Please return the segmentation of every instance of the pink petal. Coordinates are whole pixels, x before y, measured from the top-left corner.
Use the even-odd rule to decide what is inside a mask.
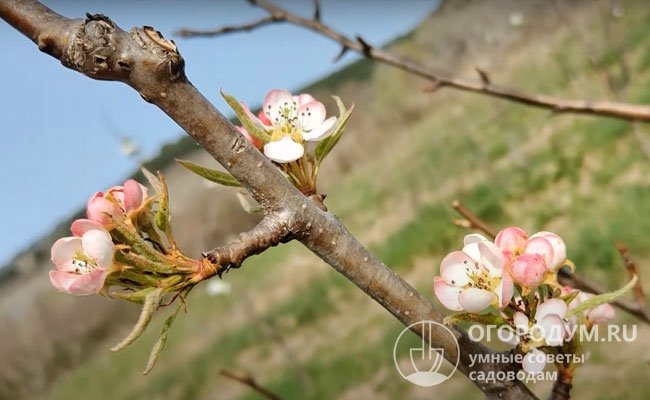
[[[295,142],[288,136],[284,136],[282,139],[267,143],[264,147],[264,154],[270,159],[279,163],[286,163],[294,161],[302,157],[304,153],[304,147],[300,144]]]
[[[87,219],[77,219],[72,223],[71,227],[71,231],[74,236],[80,237],[86,232],[93,229],[104,230],[104,226],[98,223],[98,222]]]
[[[102,197],[96,196],[89,201],[87,208],[87,213],[88,219],[95,221],[103,225],[106,225],[112,223],[114,219],[120,219],[123,215],[122,210],[117,205]]]
[[[555,272],[563,265],[566,258],[566,246],[562,238],[556,234],[551,232],[543,231],[535,234],[531,238],[541,237],[545,239],[549,242],[553,249],[553,258],[548,265],[551,272]]]
[[[563,300],[555,298],[556,299],[548,299],[538,306],[535,315],[535,320],[539,321],[544,318],[548,315],[556,315],[560,317],[560,318],[564,318],[567,311],[567,304]]]
[[[58,240],[54,243],[51,249],[51,259],[54,264],[58,267],[63,265],[71,260],[77,252],[82,252],[82,242],[80,238],[76,237],[66,237]]]
[[[516,227],[509,227],[500,231],[496,236],[495,240],[495,244],[503,251],[507,251],[513,253],[521,253],[525,247],[527,239],[528,239],[527,234],[523,229]]]
[[[292,96],[287,90],[277,90],[277,89],[269,92],[264,100],[263,110],[268,119],[274,124],[282,122],[283,120],[296,118],[297,105]]]
[[[256,116],[251,112],[249,107],[244,102],[240,102],[241,105],[246,115],[251,122],[261,130],[265,130],[267,126],[271,126],[271,123],[264,114],[263,110],[258,113],[260,117]],[[262,117],[263,115],[263,121]]]
[[[301,94],[297,96],[294,96],[294,101],[296,102],[297,106],[298,109],[302,108],[305,105],[309,103],[317,101],[315,98],[308,94]]]
[[[537,254],[543,257],[549,269],[554,259],[554,253],[553,248],[550,242],[544,238],[540,237],[536,237],[530,239],[527,243],[525,248],[524,253],[529,254]]]
[[[528,254],[524,253],[515,259],[511,268],[513,281],[530,288],[538,287],[544,280],[548,271],[544,260],[539,254]]]
[[[602,304],[587,312],[587,319],[594,323],[599,324],[605,323],[613,318],[615,314],[615,309],[609,304]]]
[[[267,118],[263,111],[260,111],[257,116],[257,117],[261,123],[262,124],[265,126],[270,126],[272,125],[271,121]]]
[[[451,285],[446,282],[444,278],[438,277],[434,277],[434,294],[443,305],[447,308],[453,311],[462,311],[462,307],[459,302],[459,297],[461,290],[460,288]]]
[[[441,262],[440,271],[441,276],[449,283],[456,286],[464,286],[469,283],[468,268],[474,268],[475,261],[470,258],[467,254],[459,251],[454,251],[446,256]]]
[[[467,288],[462,290],[458,299],[460,304],[465,311],[472,313],[477,313],[483,311],[493,303],[496,298],[495,294],[486,290],[475,288]]]
[[[49,271],[49,275],[52,285],[60,291],[68,294],[79,295],[88,295],[97,293],[103,287],[106,275],[106,271],[102,270],[96,270],[87,274],[81,275],[59,271]]]
[[[531,374],[535,374],[543,371],[546,365],[545,357],[545,353],[537,349],[532,349],[524,356],[522,364],[523,370]],[[541,361],[543,357],[544,361]]]
[[[94,260],[95,260],[99,268],[105,269],[111,266],[112,264],[114,252],[114,246],[110,235],[105,230],[92,230],[85,232],[81,239],[83,247],[83,251]]]
[[[137,209],[142,205],[144,198],[143,186],[139,183],[132,179],[130,179],[125,182],[123,191],[124,195],[124,203],[125,211],[128,212]]]
[[[336,127],[337,117],[331,117],[326,120],[320,125],[309,132],[303,132],[303,138],[308,141],[316,141],[321,140],[333,133]]]

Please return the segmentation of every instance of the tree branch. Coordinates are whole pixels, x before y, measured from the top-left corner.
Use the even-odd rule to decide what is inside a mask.
[[[492,238],[495,238],[497,231],[479,218],[477,215],[472,212],[459,201],[456,200],[452,202],[452,207],[466,220],[456,221],[456,224],[466,228],[479,230]],[[607,292],[604,288],[575,273],[571,273],[565,269],[558,270],[558,282],[563,285],[569,286],[579,290],[594,294],[601,294]],[[645,322],[650,324],[650,314],[642,307],[638,305],[634,305],[622,299],[618,299],[611,303],[614,305]]]
[[[331,39],[341,45],[342,51],[334,60],[340,59],[343,54],[349,50],[353,50],[368,58],[391,66],[426,79],[432,81],[436,90],[445,87],[453,88],[461,91],[470,92],[507,100],[518,103],[540,108],[548,109],[556,113],[568,113],[604,116],[633,121],[650,122],[650,107],[641,105],[610,101],[592,101],[567,99],[551,96],[529,93],[502,86],[495,85],[481,76],[479,81],[454,77],[450,74],[431,70],[423,65],[405,59],[393,53],[370,45],[363,39],[359,37],[352,39],[335,30],[315,17],[311,19],[302,17],[265,0],[249,0],[249,2],[267,11],[274,22],[287,22],[308,29]],[[207,35],[216,36],[222,28],[209,31],[194,31],[185,29],[176,33],[186,37]],[[240,31],[247,31],[265,24],[249,27],[255,23],[245,25]],[[236,27],[226,27],[228,33],[237,31]]]
[[[187,79],[184,73],[184,62],[173,42],[166,40],[151,27],[135,28],[126,33],[103,15],[88,15],[86,19],[71,20],[60,16],[34,0],[3,0],[0,4],[0,16],[39,45],[41,50],[61,60],[63,65],[93,78],[124,82],[139,92],[145,100],[154,104],[166,113],[249,190],[268,216],[281,216],[282,226],[290,237],[298,239],[313,252],[345,276],[407,326],[425,320],[442,321],[442,317],[427,299],[365,249],[334,215],[323,210],[297,190],[276,167],[247,141],[235,128]],[[493,353],[479,343],[469,341],[463,333],[457,331],[461,350],[459,369],[468,376],[471,371],[493,371],[510,370],[517,367],[509,364],[478,364],[470,368],[469,355]],[[491,398],[512,399],[536,398],[519,380],[494,382],[472,381]],[[430,344],[444,349],[445,358],[455,362],[457,354],[455,341],[447,335],[435,333],[430,336]],[[269,227],[263,224],[255,229],[252,237],[272,243],[262,232]],[[420,323],[414,332],[422,337]]]
[[[281,400],[281,398],[269,390],[259,385],[254,378],[250,375],[239,375],[224,369],[220,370],[220,375],[240,383],[249,387],[267,399],[272,400]]]
[[[175,32],[178,35],[182,37],[194,37],[196,36],[209,37],[221,35],[229,33],[250,31],[256,28],[271,24],[277,22],[281,22],[283,21],[271,15],[249,23],[247,23],[238,25],[226,26],[215,29],[199,30],[187,28],[183,28]]]

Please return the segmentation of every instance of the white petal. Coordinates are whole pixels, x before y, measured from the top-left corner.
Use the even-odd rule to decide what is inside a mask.
[[[556,299],[549,299],[540,304],[537,309],[535,315],[535,320],[540,321],[548,315],[554,314],[560,317],[560,318],[564,318],[567,311],[567,305],[563,300],[555,298]]]
[[[529,320],[527,316],[523,313],[519,311],[518,311],[514,313],[513,317],[513,321],[518,332],[518,333],[522,335],[528,332],[529,328]]]
[[[496,277],[501,276],[503,271],[504,265],[504,257],[502,252],[494,243],[487,241],[479,242],[478,245],[482,263],[486,266],[489,272],[490,276]]]
[[[320,125],[309,132],[303,132],[303,138],[308,141],[317,141],[323,139],[331,134],[335,131],[337,119],[336,117],[331,117],[326,120]]]
[[[301,129],[306,132],[309,132],[323,124],[326,115],[326,111],[325,107],[322,103],[315,101],[304,105],[297,110],[297,114]]]
[[[543,336],[545,340],[545,344],[551,346],[559,346],[563,344],[566,333],[566,327],[564,321],[557,315],[552,314],[548,315],[542,319],[537,321],[537,324],[543,332]]]
[[[304,146],[296,142],[288,136],[284,136],[282,139],[267,143],[264,147],[264,154],[270,159],[279,163],[286,163],[294,161],[302,157],[304,153]]]
[[[441,262],[440,271],[440,275],[449,283],[455,286],[463,287],[469,283],[468,268],[473,265],[474,261],[465,253],[458,251],[454,251],[446,256]]]
[[[438,277],[434,277],[434,294],[443,305],[447,308],[453,311],[462,311],[462,307],[459,302],[459,297],[461,290],[460,288],[451,285],[446,282],[444,278]]]
[[[489,307],[496,298],[495,294],[486,290],[475,288],[468,288],[461,291],[459,298],[459,301],[464,310],[471,313],[477,313],[482,311]]]
[[[524,356],[522,364],[524,370],[529,373],[538,373],[544,370],[546,363],[546,359],[545,353],[537,349],[532,349]]]
[[[298,109],[311,102],[317,101],[314,97],[309,94],[301,94],[297,96],[292,97],[297,104]]]
[[[106,231],[100,230],[90,230],[83,234],[81,239],[84,252],[89,256],[96,261],[99,268],[105,269],[111,266],[113,260],[114,248],[111,237]]]
[[[467,245],[473,243],[477,243],[483,241],[488,241],[488,239],[484,236],[480,234],[474,233],[472,234],[466,235],[464,238],[464,245]]]
[[[297,106],[296,102],[291,94],[285,90],[273,90],[268,93],[264,100],[263,111],[272,124],[277,124],[287,120],[287,119],[291,120],[296,117]]]
[[[72,260],[76,252],[82,251],[82,244],[81,240],[77,237],[66,237],[58,240],[54,243],[51,249],[51,259],[54,264],[58,266],[61,266]]]

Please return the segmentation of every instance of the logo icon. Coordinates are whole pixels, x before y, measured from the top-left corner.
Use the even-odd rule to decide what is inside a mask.
[[[431,387],[446,381],[456,371],[460,357],[460,349],[457,341],[451,330],[442,324],[434,321],[427,320],[414,323],[403,329],[396,340],[393,351],[393,357],[396,368],[403,378],[416,385],[424,387]],[[431,347],[432,337],[448,334],[456,345],[456,359],[454,366],[444,364],[444,349]],[[404,334],[411,330],[422,332],[422,338],[418,338],[417,342],[412,341],[413,336]]]

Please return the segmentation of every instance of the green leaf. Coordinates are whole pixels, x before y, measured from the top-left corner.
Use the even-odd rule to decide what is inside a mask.
[[[162,187],[162,184],[160,180],[153,173],[143,166],[141,170],[143,174],[148,181],[151,186],[157,193],[161,191]]]
[[[208,180],[225,186],[240,187],[241,183],[235,178],[231,175],[225,172],[209,168],[199,165],[187,160],[180,160],[178,159],[175,161],[187,169],[204,178]]]
[[[159,173],[159,179],[161,183],[161,188],[159,193],[160,197],[158,204],[158,208],[155,217],[155,223],[157,227],[167,235],[170,240],[173,240],[171,229],[171,219],[169,203],[169,198],[168,189],[163,175]]]
[[[610,303],[620,297],[633,288],[638,280],[638,277],[635,275],[630,282],[621,288],[612,292],[600,294],[593,297],[583,302],[571,310],[566,314],[566,318],[583,312],[594,308],[602,304]]]
[[[147,295],[157,288],[150,287],[137,291],[125,291],[115,292],[111,294],[112,296],[120,298],[120,299],[139,304],[143,304],[145,302]]]
[[[265,130],[252,120],[251,114],[247,113],[243,105],[238,100],[221,90],[221,94],[225,100],[236,114],[243,127],[247,130],[249,134],[258,139],[264,143],[267,143],[271,141],[271,137]]]
[[[494,325],[499,326],[507,324],[507,321],[502,317],[498,315],[492,314],[482,314],[462,312],[458,312],[444,318],[443,321],[444,324],[450,326],[455,325],[461,323],[473,321],[486,325]]]
[[[330,152],[339,141],[344,131],[346,125],[354,108],[354,104],[347,110],[338,96],[333,96],[336,101],[339,108],[340,114],[337,127],[333,133],[318,143],[315,150],[315,154],[317,162],[320,163]]]
[[[183,305],[181,301],[175,310],[165,321],[159,337],[154,345],[150,354],[148,362],[146,367],[142,374],[147,375],[154,367],[164,348],[168,335],[170,329],[178,313]]]
[[[133,342],[143,334],[159,304],[162,297],[162,289],[158,288],[146,294],[143,307],[139,318],[132,330],[121,342],[111,348],[111,351],[115,352],[121,350]]]

